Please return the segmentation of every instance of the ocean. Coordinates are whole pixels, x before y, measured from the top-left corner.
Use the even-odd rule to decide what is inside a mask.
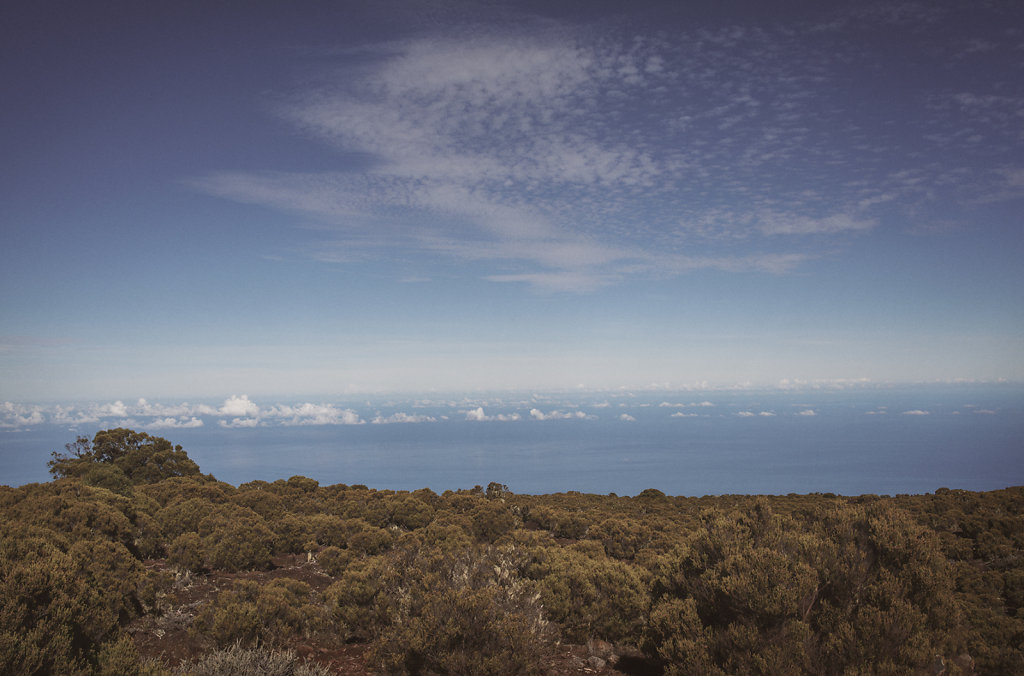
[[[532,393],[363,399],[321,399],[284,402],[245,398],[195,406],[174,403],[82,404],[54,407],[5,404],[8,415],[0,431],[0,484],[13,485],[48,480],[46,460],[78,435],[118,426],[133,426],[182,445],[204,471],[232,484],[305,475],[325,485],[343,483],[398,490],[471,488],[497,481],[516,493],[538,494],[571,491],[632,496],[649,487],[672,495],[769,494],[828,492],[846,495],[928,493],[941,487],[988,490],[1024,484],[1024,387],[1017,385],[935,385],[912,387],[855,387],[842,389],[634,391],[538,394]]]

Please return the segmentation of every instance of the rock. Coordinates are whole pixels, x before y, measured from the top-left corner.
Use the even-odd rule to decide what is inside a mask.
[[[613,654],[614,648],[611,643],[598,639],[589,639],[587,642],[587,647],[589,654],[606,660]]]
[[[595,656],[590,656],[588,660],[589,665],[595,669],[599,670],[603,669],[606,663],[605,659]]]

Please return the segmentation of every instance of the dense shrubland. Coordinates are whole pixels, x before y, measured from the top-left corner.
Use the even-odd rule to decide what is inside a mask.
[[[368,668],[385,673],[542,674],[555,643],[605,642],[668,674],[802,673],[1024,673],[1024,488],[981,493],[942,489],[932,495],[850,498],[831,495],[676,498],[651,489],[633,498],[570,493],[541,496],[514,495],[500,484],[454,492],[392,492],[345,485],[322,486],[306,477],[231,486],[202,473],[182,449],[158,438],[118,428],[78,441],[50,462],[55,481],[0,490],[0,674],[228,673],[242,663],[283,665],[281,673],[321,673],[286,651],[300,644],[326,647],[363,644]],[[175,615],[206,656],[181,666],[141,655],[129,630],[145,619]],[[183,586],[218,575],[236,577],[187,613],[169,601]],[[284,554],[316,572],[317,586],[271,568]],[[265,579],[246,577],[248,571],[268,571]]]

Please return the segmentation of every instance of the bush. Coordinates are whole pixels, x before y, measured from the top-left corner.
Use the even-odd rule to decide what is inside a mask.
[[[180,673],[192,676],[286,676],[329,676],[332,672],[328,669],[314,663],[303,661],[290,651],[278,652],[259,647],[248,649],[239,644],[235,644],[228,648],[212,652],[193,662],[182,665]]]
[[[184,476],[197,476],[201,474],[198,465],[190,459],[180,445],[174,447],[168,440],[123,428],[99,431],[90,443],[86,437],[79,437],[74,443],[65,445],[66,453],[54,452],[49,463],[50,471],[56,478],[67,477],[91,477],[103,483],[121,484],[123,476],[133,484],[156,483],[165,478]],[[97,473],[97,465],[116,468],[117,472],[103,470]]]
[[[633,560],[639,551],[650,539],[650,535],[646,526],[632,519],[614,518],[609,518],[590,528],[587,534],[587,538],[597,540],[601,542],[607,555],[616,559]]]
[[[202,549],[203,557],[209,567],[230,572],[268,568],[273,553],[276,536],[265,524],[263,519],[249,509],[233,505],[220,505],[216,511],[202,520],[199,525],[199,534],[202,539]]]
[[[392,607],[390,621],[382,626],[368,653],[368,661],[386,673],[480,674],[528,674],[540,672],[543,658],[555,633],[547,622],[533,585],[519,576],[519,570],[525,562],[524,555],[513,548],[464,551],[458,554],[447,554],[426,548],[418,551],[403,552],[403,564],[395,566],[405,574],[393,587],[397,603]]]
[[[342,637],[365,641],[370,639],[385,626],[391,622],[393,607],[399,602],[395,594],[399,574],[394,565],[381,555],[353,560],[341,573],[339,579],[324,592],[327,607]]]
[[[71,545],[67,553],[61,551],[62,540],[59,535],[47,536],[43,530],[32,533],[3,529],[0,550],[0,674],[58,673],[63,674],[89,673],[94,670],[97,657],[95,649],[99,644],[116,638],[119,629],[142,610],[141,589],[144,582],[141,566],[121,544],[111,542],[82,540]]]
[[[332,577],[337,577],[344,571],[353,557],[351,552],[335,547],[326,547],[317,554],[317,562],[324,571],[326,573]]]
[[[598,638],[612,642],[625,641],[639,644],[649,603],[648,591],[640,571],[628,564],[601,556],[590,557],[571,549],[552,551],[546,562],[538,566],[533,574],[540,574],[539,586],[543,605],[551,619],[559,623],[566,638],[580,644],[591,638]]]
[[[263,585],[247,580],[236,581],[231,589],[220,594],[214,602],[204,607],[190,629],[191,633],[222,647],[233,644],[253,645],[258,642],[266,644],[281,644],[293,637],[308,637],[320,630],[326,617],[323,607],[311,602],[311,589],[306,583],[288,578],[278,578]]]
[[[507,505],[499,501],[480,500],[478,504],[469,514],[472,521],[473,533],[480,542],[493,543],[500,537],[521,525],[519,518],[511,511]]]
[[[204,568],[202,549],[202,542],[197,533],[182,533],[168,547],[167,564],[181,571],[197,572]]]

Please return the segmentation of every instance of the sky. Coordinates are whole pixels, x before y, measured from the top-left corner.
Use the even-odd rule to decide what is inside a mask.
[[[597,2],[471,1],[78,3],[40,1],[8,7],[0,34],[0,401],[330,395],[366,392],[701,386],[845,382],[1024,381],[1024,6],[1016,2]]]

